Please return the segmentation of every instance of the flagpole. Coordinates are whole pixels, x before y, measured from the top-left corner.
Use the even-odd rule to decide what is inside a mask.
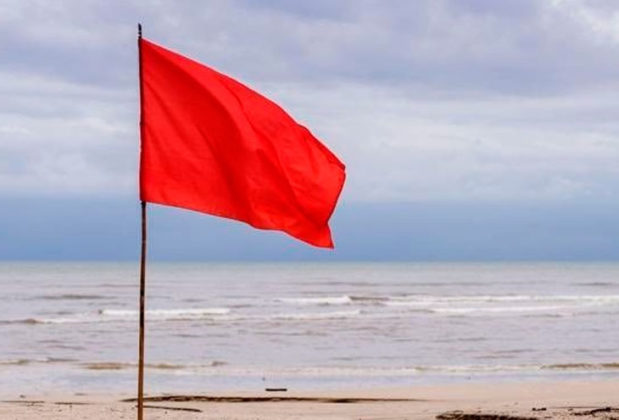
[[[146,240],[146,203],[141,200],[141,229],[142,233],[141,250],[140,283],[140,290],[139,303],[140,307],[139,312],[139,352],[138,375],[138,420],[143,420],[143,393],[144,371],[144,342],[145,337],[144,333],[145,327],[145,286]]]
[[[141,200],[141,249],[140,272],[139,316],[139,351],[138,376],[137,420],[143,420],[144,361],[145,299],[145,276],[146,254],[147,225],[146,214],[146,202]],[[140,107],[140,137],[142,137],[143,125],[143,103],[142,80],[142,69],[141,48],[142,28],[141,24],[138,24],[138,41],[139,63]]]
[[[140,290],[139,303],[140,307],[139,312],[139,352],[138,375],[138,420],[143,420],[143,393],[144,371],[144,346],[145,314],[145,286],[146,240],[146,203],[141,200],[141,229],[142,233],[141,250],[140,283]]]

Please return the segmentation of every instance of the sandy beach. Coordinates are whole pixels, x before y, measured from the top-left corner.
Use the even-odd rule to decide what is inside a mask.
[[[619,419],[619,384],[615,381],[565,381],[561,382],[536,382],[467,384],[354,391],[320,392],[299,394],[287,392],[254,394],[228,393],[186,396],[153,396],[146,403],[146,415],[148,419],[319,419],[406,419],[481,420],[504,419]],[[21,395],[16,398],[5,398],[0,405],[0,419],[130,419],[135,417],[135,407],[126,395]]]
[[[538,418],[619,418],[619,412],[606,407],[619,407],[619,369],[615,329],[619,296],[619,266],[612,264],[440,264],[436,265],[374,264],[311,265],[163,264],[152,266],[152,293],[149,303],[146,362],[146,394],[152,397],[146,405],[147,419],[435,419]],[[131,264],[38,264],[5,265],[0,277],[5,306],[0,328],[4,339],[0,341],[0,419],[135,419],[135,402],[122,401],[136,396],[136,369],[135,265]],[[264,392],[265,388],[286,388],[287,392]]]

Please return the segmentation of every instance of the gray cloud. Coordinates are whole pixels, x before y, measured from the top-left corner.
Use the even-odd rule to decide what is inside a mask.
[[[397,1],[230,1],[136,2],[72,1],[4,1],[0,7],[0,151],[0,193],[113,194],[135,191],[137,152],[137,91],[136,22],[143,21],[147,37],[243,80],[282,104],[333,148],[349,165],[349,182],[344,196],[352,200],[497,199],[546,199],[601,196],[618,197],[619,124],[616,120],[616,70],[619,66],[619,7],[613,1]]]

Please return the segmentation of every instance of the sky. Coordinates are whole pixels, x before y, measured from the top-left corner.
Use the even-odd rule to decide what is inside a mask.
[[[318,0],[307,2],[287,0],[173,1],[4,1],[0,3],[0,203],[1,259],[134,259],[138,228],[137,210],[138,104],[136,25],[142,22],[145,37],[233,76],[276,101],[302,122],[347,164],[347,183],[333,221],[336,252],[318,251],[273,232],[256,232],[243,225],[174,209],[153,208],[150,217],[153,255],[161,259],[204,259],[511,260],[534,259],[619,260],[619,181],[619,94],[619,4],[612,0],[426,0]]]

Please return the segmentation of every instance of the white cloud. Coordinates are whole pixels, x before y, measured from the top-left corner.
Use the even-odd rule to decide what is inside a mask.
[[[539,98],[497,95],[492,97],[453,99],[416,100],[407,93],[392,89],[356,85],[346,86],[341,85],[336,88],[320,87],[309,89],[297,86],[264,89],[298,115],[311,116],[307,121],[317,134],[328,142],[347,161],[349,177],[348,193],[351,198],[366,200],[487,199],[550,199],[595,196],[612,197],[619,192],[615,181],[619,175],[616,163],[619,159],[619,124],[610,113],[601,116],[601,111],[616,108],[619,102],[611,87],[603,91]]]
[[[436,1],[418,2],[392,1],[318,2],[204,2],[106,3],[81,1],[47,2],[19,1],[0,4],[0,35],[7,41],[0,45],[0,194],[112,194],[136,192],[137,132],[137,70],[135,42],[136,21],[144,22],[146,36],[242,79],[282,104],[308,126],[347,162],[349,176],[345,196],[350,200],[539,199],[618,196],[619,123],[616,119],[619,57],[617,26],[619,7],[615,3],[568,1],[543,2],[531,1],[485,2]]]

